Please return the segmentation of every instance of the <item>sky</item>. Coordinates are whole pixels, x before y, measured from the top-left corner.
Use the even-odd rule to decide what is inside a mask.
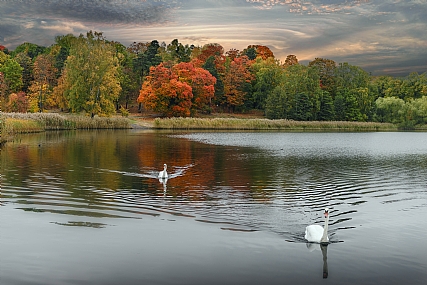
[[[223,46],[226,51],[232,48],[242,50],[249,45],[264,45],[270,48],[277,59],[284,61],[287,55],[294,54],[302,64],[306,64],[317,57],[331,59],[338,63],[346,62],[360,67],[374,75],[406,76],[411,72],[423,73],[427,71],[427,0],[404,1],[400,0],[371,1],[365,0],[209,0],[0,0],[0,44],[12,50],[18,45],[27,42],[48,46],[54,43],[55,36],[72,33],[77,36],[91,30],[101,32],[109,40],[119,41],[127,47],[133,42],[150,42],[154,40],[168,44],[174,39],[178,39],[180,43],[201,46],[210,43],[217,43]]]

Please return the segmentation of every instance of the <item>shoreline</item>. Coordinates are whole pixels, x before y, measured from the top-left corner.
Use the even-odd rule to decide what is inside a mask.
[[[28,133],[49,131],[50,130],[83,130],[106,129],[135,129],[158,130],[201,130],[224,131],[228,130],[255,131],[348,131],[360,132],[367,131],[371,132],[384,131],[402,131],[397,125],[389,123],[369,122],[331,121],[305,121],[279,120],[272,120],[259,116],[249,116],[245,117],[241,116],[234,116],[230,114],[214,114],[208,117],[202,117],[198,118],[186,117],[159,118],[152,114],[132,114],[128,117],[115,116],[111,117],[96,117],[92,118],[82,115],[55,113],[1,113],[1,130],[0,145],[11,139],[14,135]],[[414,129],[413,131],[427,131],[427,126],[424,125]]]

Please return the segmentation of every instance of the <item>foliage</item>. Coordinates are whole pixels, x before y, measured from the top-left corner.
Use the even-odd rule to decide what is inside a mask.
[[[167,116],[193,116],[214,111],[245,112],[252,109],[263,113],[269,118],[285,118],[295,120],[335,120],[392,122],[408,130],[426,124],[427,73],[419,74],[414,72],[405,77],[399,78],[388,76],[372,76],[361,68],[347,63],[337,63],[331,59],[316,58],[307,65],[300,64],[295,54],[288,55],[283,63],[275,59],[273,53],[268,47],[260,45],[250,45],[242,51],[231,49],[224,53],[224,48],[218,43],[209,43],[202,47],[180,43],[177,38],[168,44],[156,41],[133,43],[127,48],[118,42],[107,41],[102,34],[89,31],[86,36],[75,37],[71,34],[55,37],[55,44],[47,48],[31,43],[24,43],[11,52],[0,45],[0,99],[1,110],[31,111],[35,112],[54,108],[74,112],[83,112],[92,116],[112,114],[116,111],[126,114],[137,103]]]
[[[207,71],[202,68],[194,66],[192,62],[188,63],[182,62],[170,68],[166,67],[162,64],[151,68],[149,74],[143,84],[138,101],[144,104],[146,108],[161,113],[166,116],[189,116],[197,111],[205,112],[209,109],[211,100],[214,95],[214,86],[216,79]]]
[[[27,92],[32,80],[33,80],[33,71],[34,65],[32,59],[26,54],[22,52],[19,52],[14,58],[17,63],[21,66],[22,70],[22,83],[23,83],[22,87],[22,91]]]
[[[31,59],[35,59],[38,55],[42,54],[46,51],[46,47],[37,45],[38,44],[30,43],[26,42],[16,47],[12,54],[13,57],[17,54],[22,52],[23,53],[30,57]]]
[[[253,76],[250,71],[251,62],[247,56],[243,56],[241,57],[237,57],[232,60],[226,72],[225,77],[224,91],[227,105],[234,109],[234,107],[240,106],[244,104],[244,100],[250,86]]]
[[[160,53],[163,62],[171,62],[175,64],[182,62],[189,62],[191,58],[192,48],[193,50],[194,46],[184,45],[181,43],[179,43],[178,39],[174,39],[171,43],[166,46],[160,47]]]
[[[85,112],[93,117],[96,115],[111,115],[115,110],[114,103],[117,99],[121,90],[118,71],[119,69],[119,63],[115,51],[114,46],[110,44],[103,38],[102,34],[89,32],[85,38],[82,34],[72,43],[69,56],[66,64],[63,82],[64,86],[64,95],[72,112]]]
[[[259,57],[264,60],[266,60],[269,58],[274,58],[274,55],[272,51],[267,46],[259,45],[249,45],[247,48],[242,51],[242,55],[246,55],[250,60],[253,60]]]
[[[28,94],[31,102],[37,102],[29,105],[32,105],[31,112],[43,112],[46,102],[48,106],[53,106],[55,101],[50,98],[50,96],[53,92],[53,88],[56,82],[56,70],[53,56],[49,55],[39,55],[36,59],[34,63],[34,79],[31,83]]]
[[[252,68],[253,72],[255,75],[255,79],[253,83],[253,92],[251,98],[249,99],[253,108],[259,109],[263,110],[266,106],[266,101],[273,91],[283,80],[285,75],[284,70],[280,63],[272,58],[265,60],[259,58],[253,63]]]
[[[376,100],[377,116],[377,120],[380,122],[401,123],[403,120],[401,109],[402,111],[405,103],[402,99],[395,97],[381,97]]]
[[[26,95],[22,90],[21,92],[15,93],[10,94],[6,110],[8,112],[20,112],[25,113],[28,109],[28,100]]]
[[[16,92],[20,91],[21,87],[23,86],[22,79],[22,73],[23,69],[15,59],[7,55],[0,51],[0,72],[4,75],[3,84],[5,84],[7,92]]]
[[[278,86],[274,89],[274,93],[271,94],[272,98],[268,98],[268,106],[266,106],[266,115],[269,114],[280,114],[285,117],[277,117],[298,120],[315,120],[320,107],[319,98],[321,91],[319,84],[318,85],[319,79],[318,74],[315,69],[298,64],[289,66],[284,71],[283,77]],[[277,108],[284,108],[284,111],[278,111]],[[276,101],[280,102],[278,106],[273,103]],[[272,112],[269,108],[277,109]]]

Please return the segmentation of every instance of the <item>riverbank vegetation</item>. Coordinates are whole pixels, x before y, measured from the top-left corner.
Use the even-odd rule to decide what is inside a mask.
[[[175,117],[173,118],[155,118],[153,127],[160,129],[178,129],[183,130],[188,129],[211,130],[284,130],[297,131],[302,130],[325,131],[395,131],[398,129],[396,125],[389,123],[367,122],[330,121],[296,121],[284,119],[273,120],[267,119],[252,119],[230,118],[191,118]]]
[[[10,52],[0,44],[0,108],[5,112],[42,113],[53,110],[61,110],[67,113],[84,114],[93,118],[114,115],[117,111],[126,116],[131,112],[146,110],[155,112],[164,117],[200,117],[208,114],[221,113],[245,114],[254,111],[261,112],[265,118],[272,120],[296,121],[312,123],[338,121],[392,123],[403,129],[420,129],[427,124],[427,74],[412,73],[405,77],[373,76],[361,68],[347,63],[337,63],[331,59],[315,58],[306,65],[300,63],[295,55],[289,54],[283,63],[277,59],[268,47],[260,45],[250,45],[242,51],[231,49],[227,52],[220,44],[214,43],[203,46],[184,45],[176,39],[169,44],[153,41],[145,43],[134,43],[127,47],[118,42],[107,40],[102,33],[89,31],[86,35],[75,36],[70,34],[56,37],[54,45],[46,47],[26,42]],[[50,127],[49,123],[35,120],[44,128]],[[96,125],[101,123],[95,120],[81,124]],[[64,124],[77,124],[61,121],[58,125],[65,128]],[[15,118],[14,125],[24,123]],[[251,124],[256,122],[249,121],[243,125]],[[208,124],[218,124],[211,120]],[[188,123],[182,120],[176,120],[181,123]]]
[[[69,115],[53,113],[1,113],[1,133],[7,136],[19,133],[25,133],[38,132],[50,130],[63,130],[86,129],[123,129],[130,128],[130,122],[128,119],[121,117],[97,117],[91,118],[87,116],[79,115]]]

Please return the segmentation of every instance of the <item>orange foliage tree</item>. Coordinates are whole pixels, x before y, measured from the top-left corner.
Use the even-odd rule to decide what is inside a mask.
[[[196,66],[192,63],[182,62],[170,68],[166,67],[162,64],[150,68],[150,72],[143,84],[137,101],[143,103],[147,109],[159,112],[168,117],[175,116],[189,116],[198,111],[205,111],[209,109],[211,100],[214,95],[214,86],[216,79],[207,71],[202,68]]]
[[[227,99],[227,105],[232,108],[243,105],[245,96],[250,85],[250,83],[254,78],[250,70],[252,62],[247,56],[243,56],[239,57],[236,57],[230,64],[225,76],[225,83],[224,85],[225,95]]]
[[[246,49],[242,51],[242,53],[243,55],[247,55],[250,59],[254,59],[258,57],[260,57],[264,60],[265,60],[271,57],[272,58],[274,58],[274,55],[272,51],[267,46],[259,45],[249,45]]]

